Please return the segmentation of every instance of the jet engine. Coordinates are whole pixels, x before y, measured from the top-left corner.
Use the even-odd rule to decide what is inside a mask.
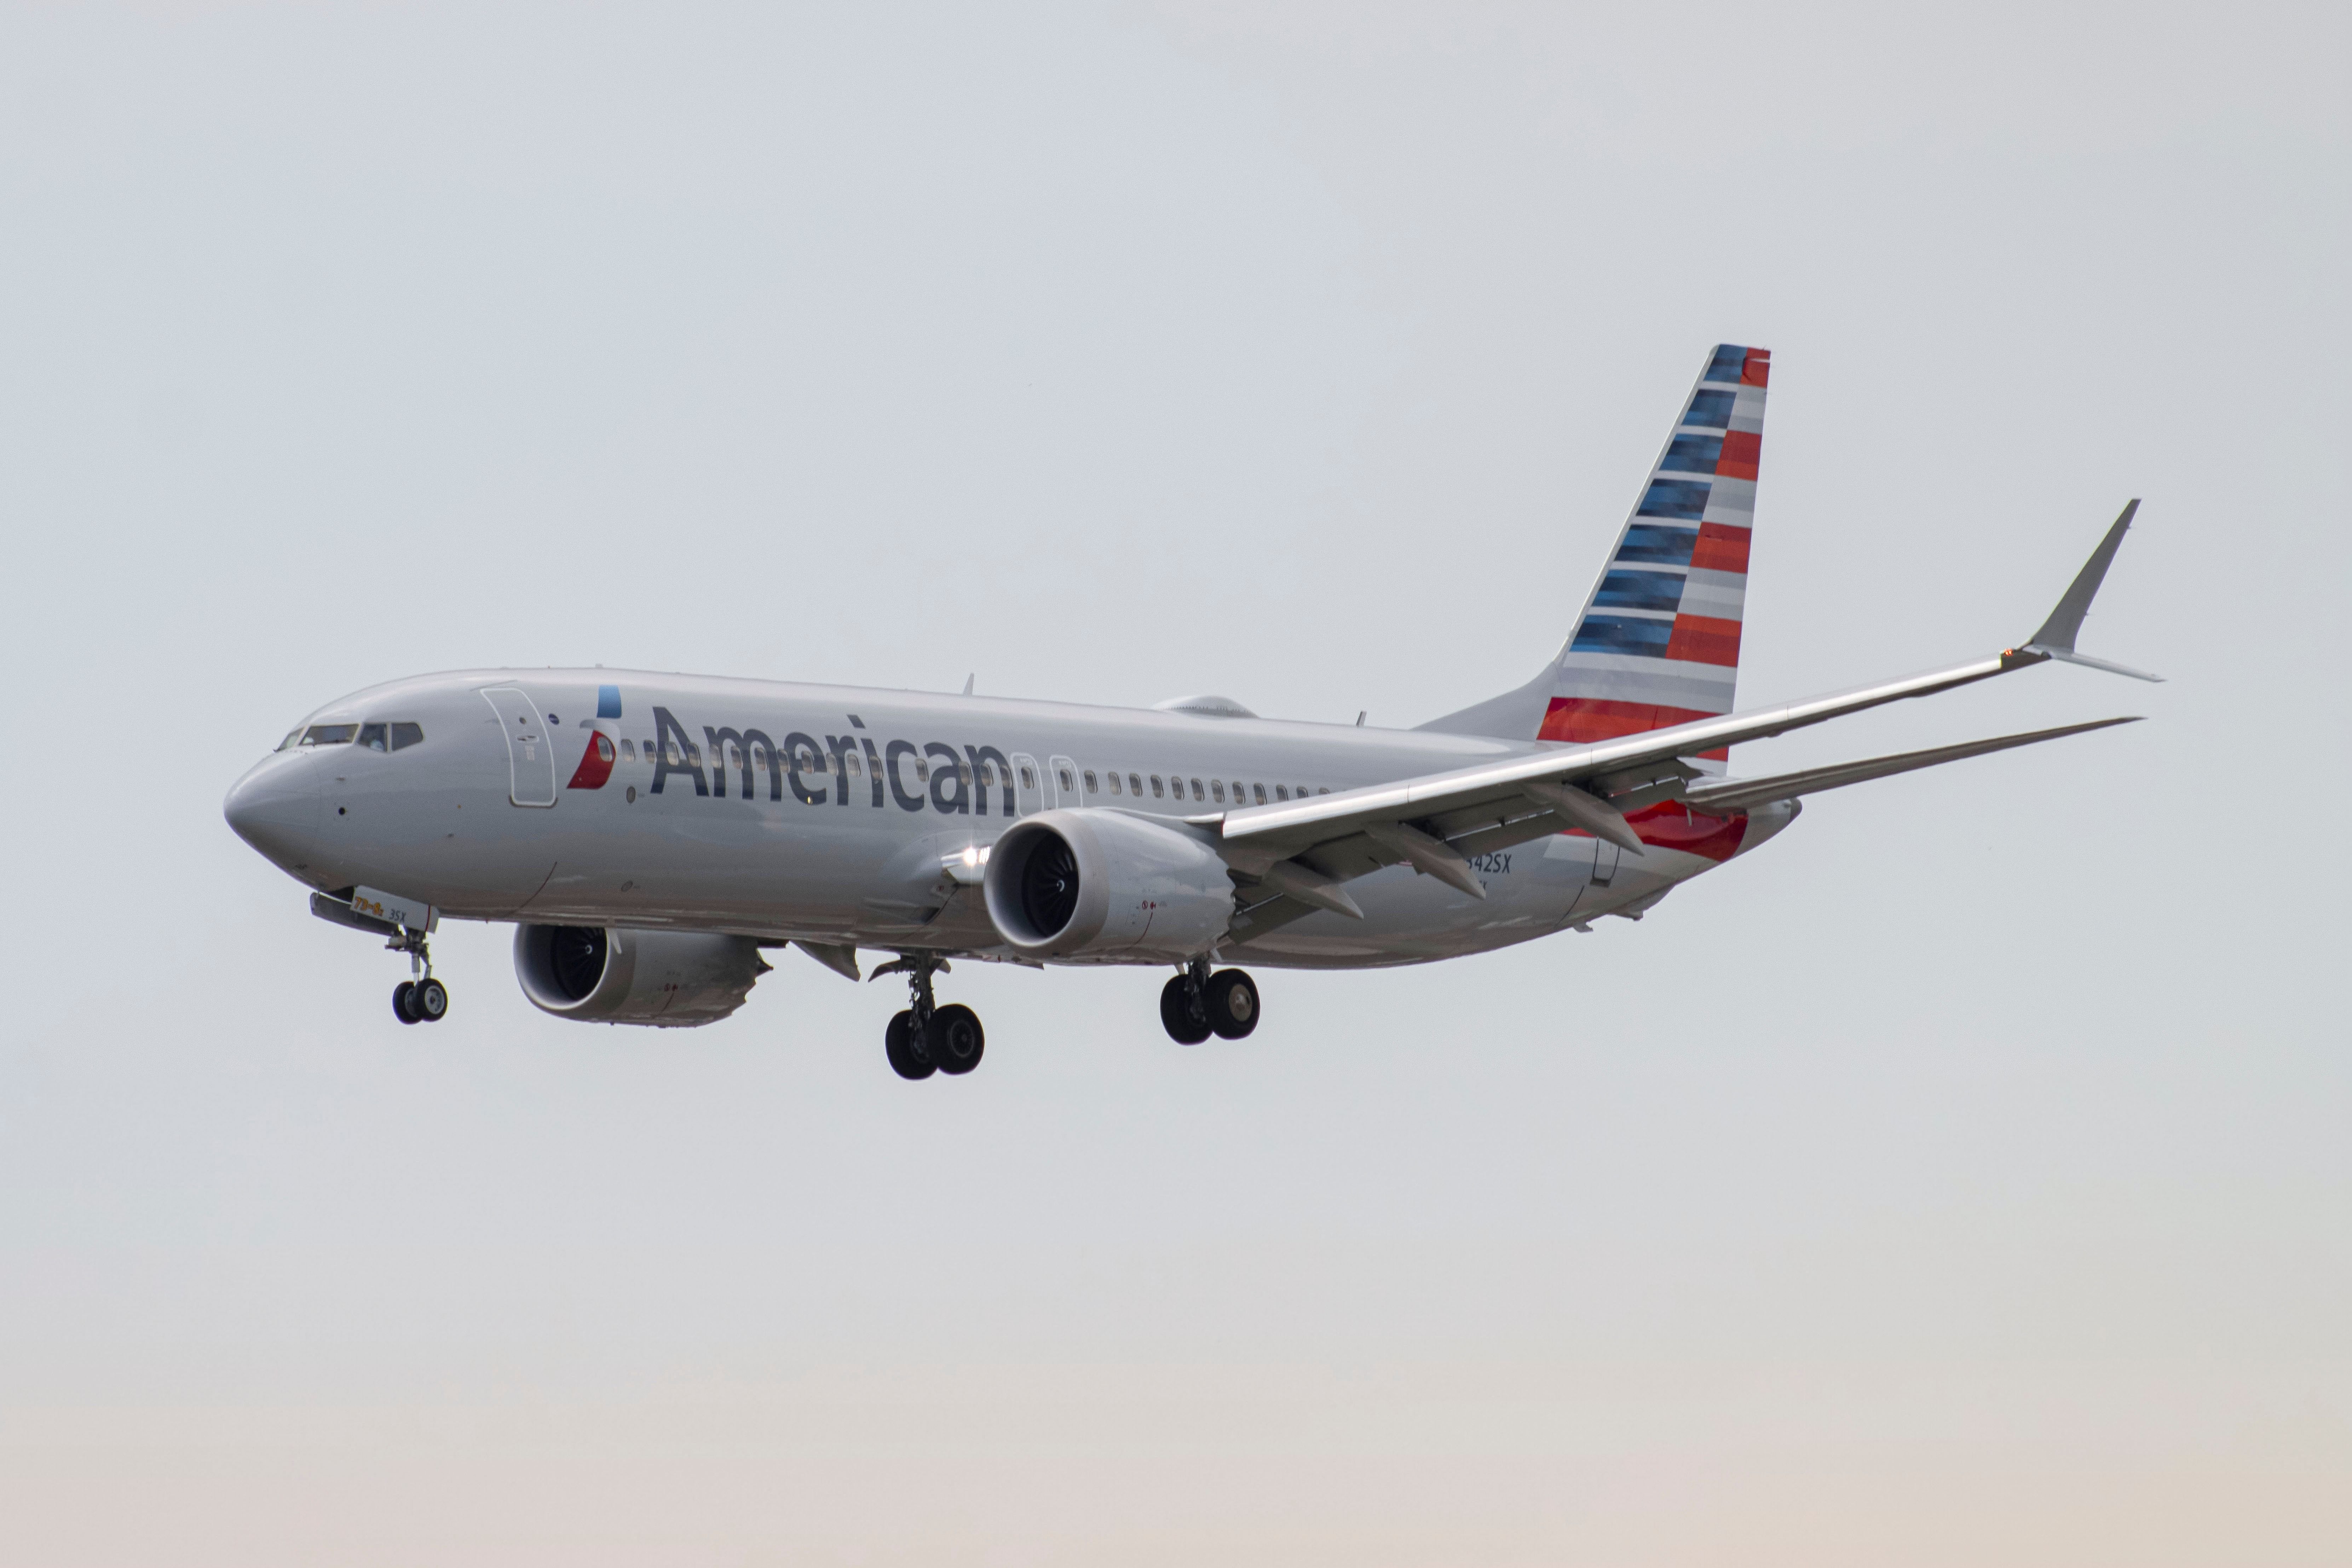
[[[728,1016],[741,1005],[759,975],[770,968],[751,938],[707,932],[524,924],[518,927],[513,953],[518,977],[528,998],[543,1011],[566,1019],[659,1026],[696,1026]]]
[[[1204,952],[1223,936],[1234,911],[1234,889],[1224,862],[1204,839],[1182,829],[1116,811],[1084,808],[1050,811],[1024,820],[1008,830],[992,847],[983,883],[986,906],[996,930],[1017,953],[1032,958],[1181,961]]]

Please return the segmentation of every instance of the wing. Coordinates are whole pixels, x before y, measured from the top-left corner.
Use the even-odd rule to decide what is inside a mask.
[[[2058,658],[2092,663],[2073,652],[2071,635],[2132,519],[2136,501],[2116,521],[2052,620],[2067,619],[2063,647],[2047,640],[1939,670],[1774,708],[1729,714],[1589,745],[1555,747],[1442,773],[1191,819],[1219,833],[1219,849],[1244,884],[1233,936],[1244,942],[1319,909],[1361,919],[1341,884],[1390,865],[1409,864],[1475,897],[1485,897],[1466,857],[1578,827],[1639,855],[1643,847],[1623,815],[1671,798],[1727,810],[2125,721],[2106,721],[1760,780],[1723,780],[1717,788],[1695,787],[1696,753],[1773,736],[1892,702],[1935,694]]]
[[[1698,781],[1682,792],[1681,798],[1694,807],[1717,815],[1750,809],[1771,801],[1789,799],[1985,754],[2140,721],[2136,717],[2118,717],[1854,762],[1757,779],[1714,779]]]

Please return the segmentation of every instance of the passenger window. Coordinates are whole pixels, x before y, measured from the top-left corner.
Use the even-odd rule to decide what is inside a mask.
[[[862,770],[859,753],[854,750],[844,753],[844,763],[846,773],[862,776]]]
[[[1289,798],[1286,786],[1277,784],[1275,787],[1275,795],[1277,801],[1286,801]]]
[[[1224,784],[1220,780],[1211,780],[1211,787],[1214,801],[1220,804],[1223,803],[1225,798]]]
[[[929,770],[927,761],[918,756],[915,760],[915,772],[919,783],[929,783]]]
[[[1139,774],[1129,773],[1128,778],[1130,795],[1139,798],[1143,793],[1143,787]]]
[[[362,724],[359,732],[358,744],[364,748],[383,752],[388,751],[387,725],[378,722]]]
[[[1022,788],[1034,790],[1036,786],[1036,780],[1032,769],[1026,765],[1023,765],[1019,770]]]
[[[1056,768],[1056,773],[1060,789],[1066,794],[1075,790],[1075,782],[1068,769]]]
[[[974,784],[972,771],[969,763],[961,763],[955,765],[955,773],[959,784],[968,788]]]
[[[595,737],[595,748],[600,760],[607,763],[611,763],[614,756],[614,745],[610,737],[599,731]]]
[[[1296,786],[1294,793],[1295,798],[1303,800],[1307,798],[1310,792],[1307,786]]]
[[[1108,774],[1109,792],[1116,796],[1124,794],[1122,787],[1120,776],[1115,773]]]
[[[357,724],[315,724],[309,727],[304,737],[304,743],[315,746],[351,743],[357,731]]]
[[[1085,784],[1087,792],[1090,794],[1098,792],[1097,776],[1092,770],[1087,770],[1084,773]]]
[[[1161,775],[1151,775],[1150,780],[1154,798],[1163,797],[1164,792]]]
[[[622,761],[632,762],[635,761],[635,753],[633,742],[625,738],[620,743],[620,747]]]
[[[1267,800],[1265,786],[1260,783],[1253,785],[1256,804],[1265,804]]]
[[[1317,792],[1319,795],[1328,795],[1332,792],[1327,787],[1319,787]]]
[[[1241,781],[1234,781],[1231,785],[1233,802],[1236,805],[1245,805],[1244,787]]]

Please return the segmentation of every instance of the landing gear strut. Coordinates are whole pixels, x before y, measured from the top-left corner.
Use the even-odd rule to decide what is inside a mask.
[[[1230,1040],[1244,1037],[1254,1030],[1259,1016],[1259,997],[1254,982],[1245,972],[1236,968],[1212,972],[1206,957],[1196,957],[1162,987],[1160,1016],[1169,1035],[1180,1044],[1190,1046],[1202,1042],[1213,1034]]]
[[[397,984],[393,994],[393,1009],[402,1024],[436,1023],[446,1016],[450,1000],[445,984],[433,975],[426,932],[404,927],[399,935],[387,942],[387,950],[405,952],[410,957],[413,979]]]
[[[892,1068],[905,1079],[921,1079],[937,1071],[958,1077],[977,1068],[984,1051],[984,1032],[974,1010],[960,1004],[936,1005],[931,984],[933,973],[950,972],[950,963],[935,954],[911,954],[877,967],[872,978],[897,972],[908,975],[911,1005],[893,1016],[886,1030],[886,1054]]]

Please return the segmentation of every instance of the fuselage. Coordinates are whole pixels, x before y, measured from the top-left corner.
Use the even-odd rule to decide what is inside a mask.
[[[955,877],[1023,816],[1092,807],[1180,825],[1238,806],[1385,783],[1545,749],[1538,742],[1242,717],[1238,710],[1147,710],[592,668],[464,671],[412,678],[357,692],[314,712],[233,789],[226,809],[242,835],[298,879],[321,891],[390,889],[455,919],[701,931],[912,952],[985,952],[1000,944],[974,879]],[[1514,943],[1612,913],[1640,913],[1675,884],[1759,845],[1794,816],[1790,803],[1717,818],[1669,803],[1633,817],[1645,849],[1638,858],[1581,833],[1559,833],[1473,860],[1484,900],[1397,865],[1350,885],[1364,920],[1319,911],[1224,952],[1269,966],[1358,967],[1428,961]]]

